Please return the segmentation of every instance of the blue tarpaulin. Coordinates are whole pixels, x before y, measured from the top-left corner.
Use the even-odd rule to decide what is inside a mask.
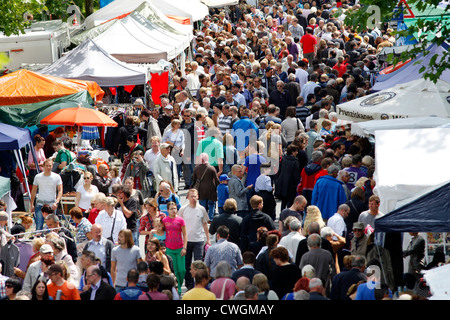
[[[406,204],[375,220],[375,228],[376,232],[450,232],[450,181],[423,194]]]
[[[426,56],[420,55],[405,65],[389,74],[380,76],[379,75],[373,87],[373,91],[379,91],[389,89],[396,85],[405,83],[422,78],[423,78],[423,74],[419,72],[422,66],[429,66],[431,58],[435,55],[437,55],[436,61],[440,61],[442,56],[445,51],[448,51],[449,47],[445,42],[442,46],[433,45],[429,48],[429,52]],[[445,70],[441,75],[440,79],[450,83],[450,70]]]
[[[23,128],[16,127],[8,124],[0,123],[0,151],[20,149],[32,141],[31,134],[30,130]]]

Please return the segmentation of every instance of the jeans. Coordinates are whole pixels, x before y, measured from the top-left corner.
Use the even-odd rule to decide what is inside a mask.
[[[199,200],[200,205],[201,205],[205,208],[208,213],[209,218],[211,221],[214,217],[215,213],[215,206],[216,202],[215,201],[207,200]]]
[[[187,241],[187,247],[185,259],[186,265],[185,286],[189,289],[190,289],[194,287],[194,280],[190,272],[190,268],[192,263],[192,261],[202,260],[203,256],[203,242],[191,242]]]
[[[190,187],[192,183],[192,179],[193,171],[194,168],[192,163],[183,163],[183,176],[185,181],[185,185],[189,187]],[[190,158],[193,159],[193,157]]]
[[[42,230],[43,228],[44,222],[44,218],[42,214],[41,210],[43,206],[39,205],[40,206],[36,205],[35,207],[35,211],[34,215],[35,219],[36,230]]]
[[[137,227],[136,231],[134,231],[132,232],[133,238],[133,240],[136,246],[139,246],[139,235],[140,237],[139,231],[139,227]]]

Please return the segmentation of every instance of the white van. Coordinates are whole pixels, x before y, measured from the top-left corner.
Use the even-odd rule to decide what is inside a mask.
[[[10,72],[20,69],[23,64],[50,64],[60,58],[65,50],[70,44],[70,33],[68,24],[59,20],[51,20],[49,21],[43,21],[33,22],[31,26],[25,30],[25,34],[6,36],[0,32],[0,51],[7,55],[10,59],[9,63],[3,67],[3,71],[7,70]]]

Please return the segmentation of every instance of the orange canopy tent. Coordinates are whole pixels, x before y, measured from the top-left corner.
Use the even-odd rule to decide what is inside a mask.
[[[94,101],[101,100],[105,93],[96,82],[83,80],[65,79],[47,75],[43,75],[24,69],[16,71],[0,77],[0,106],[8,106],[35,103],[49,100],[71,95],[78,92],[87,90]]]

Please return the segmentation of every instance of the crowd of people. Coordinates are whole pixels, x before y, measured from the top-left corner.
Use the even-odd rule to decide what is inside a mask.
[[[345,10],[360,8],[351,1],[267,1],[243,1],[233,8],[212,10],[194,32],[193,61],[187,61],[185,70],[174,70],[168,93],[160,96],[160,104],[136,98],[131,113],[122,116],[109,152],[117,162],[102,163],[84,172],[77,188],[75,205],[69,212],[72,228],[63,224],[59,206],[63,193],[62,171],[77,158],[60,129],[35,135],[35,147],[38,163],[30,156],[31,211],[36,230],[44,230],[32,240],[32,254],[24,271],[4,260],[0,285],[0,297],[10,300],[25,296],[31,299],[94,300],[351,300],[392,299],[398,288],[408,284],[409,298],[417,297],[425,245],[423,238],[413,233],[414,244],[403,254],[410,257],[410,267],[402,279],[394,279],[389,251],[377,244],[374,231],[376,218],[384,215],[378,210],[381,199],[374,194],[374,147],[368,139],[351,135],[350,126],[338,123],[336,105],[369,94],[373,73],[378,67],[377,54],[384,46],[392,46],[395,40],[388,27],[359,32],[344,24]],[[12,236],[20,239],[33,223],[26,225],[27,217],[21,216],[21,228],[2,232],[2,255],[10,250]],[[99,106],[99,110],[110,113],[107,107]]]

